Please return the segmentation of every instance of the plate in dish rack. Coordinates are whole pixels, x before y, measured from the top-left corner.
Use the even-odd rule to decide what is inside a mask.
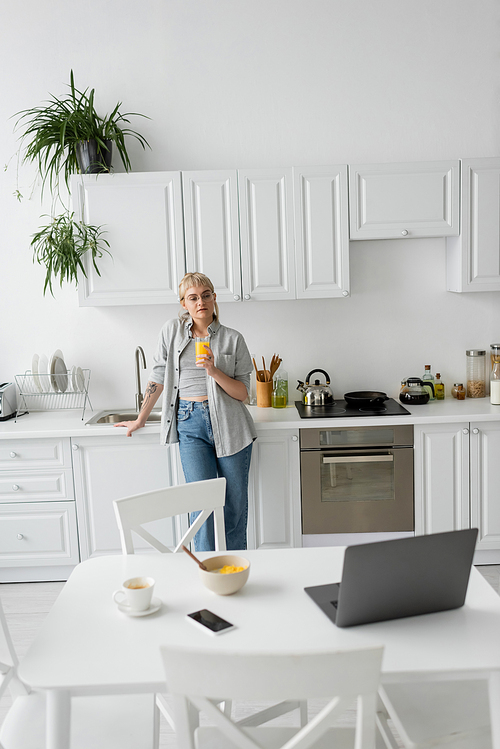
[[[54,355],[51,362],[50,374],[50,378],[53,390],[56,392],[65,392],[68,387],[68,376],[66,366],[62,358]]]
[[[42,385],[38,376],[39,358],[38,354],[34,354],[32,361],[32,367],[31,369],[33,377],[34,387],[37,392],[42,392]]]
[[[39,358],[38,366],[38,370],[40,382],[42,387],[42,392],[48,393],[51,389],[51,385],[49,377],[49,372],[48,359],[46,355],[42,354]]]

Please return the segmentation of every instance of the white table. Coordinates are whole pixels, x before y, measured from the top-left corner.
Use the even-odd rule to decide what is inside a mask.
[[[490,698],[500,706],[500,598],[475,568],[472,572],[465,607],[454,611],[342,629],[336,627],[308,597],[303,587],[338,581],[341,577],[344,548],[321,548],[245,551],[252,567],[246,588],[231,597],[219,597],[204,588],[198,576],[198,568],[186,554],[158,554],[100,557],[83,562],[73,572],[20,666],[20,677],[34,688],[47,690],[47,749],[69,749],[70,695],[164,691],[164,677],[158,647],[165,643],[226,650],[288,652],[384,645],[383,678],[392,681],[409,674],[413,678],[454,678],[490,675]],[[137,575],[149,575],[156,579],[155,595],[164,602],[158,613],[133,619],[120,612],[112,601],[112,594],[126,578]],[[235,624],[237,629],[216,637],[202,631],[186,619],[187,613],[206,607]],[[492,709],[494,749],[500,749],[500,710]]]

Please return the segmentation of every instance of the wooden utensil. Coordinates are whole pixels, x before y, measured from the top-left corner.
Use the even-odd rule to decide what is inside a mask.
[[[265,363],[264,356],[262,356],[263,369],[264,373],[264,381],[267,381],[266,375],[266,371],[267,372]]]
[[[182,544],[182,549],[195,561],[202,570],[207,571],[207,567],[200,561],[183,545]]]
[[[258,369],[254,358],[252,358],[252,359],[256,373],[256,377],[257,381],[262,381],[261,377],[261,373]]]
[[[282,360],[279,356],[275,354],[272,358],[270,368],[270,378],[272,379],[273,376],[279,367]]]

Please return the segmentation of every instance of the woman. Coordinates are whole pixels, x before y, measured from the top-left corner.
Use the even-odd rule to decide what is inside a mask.
[[[213,284],[208,277],[200,273],[187,273],[179,284],[179,299],[184,312],[179,312],[179,318],[167,322],[161,330],[153,368],[146,390],[142,407],[137,420],[116,424],[127,428],[127,437],[143,426],[160,395],[164,390],[161,437],[162,444],[178,443],[183,470],[187,483],[222,476],[226,478],[225,526],[227,550],[246,549],[246,538],[248,507],[248,478],[252,446],[256,433],[252,418],[243,403],[248,394],[252,362],[244,338],[239,332],[221,325]],[[215,550],[212,516],[195,536],[195,550],[200,551]],[[204,356],[195,359],[195,337],[209,337],[209,345]],[[197,514],[192,513],[191,523]]]

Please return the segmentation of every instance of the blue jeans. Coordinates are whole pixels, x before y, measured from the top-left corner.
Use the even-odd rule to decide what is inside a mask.
[[[247,546],[246,538],[248,513],[248,481],[252,443],[234,455],[220,458],[216,456],[208,401],[180,401],[178,406],[177,419],[180,456],[186,483],[220,477],[226,477],[226,496],[224,513],[227,550],[245,550]],[[203,525],[194,538],[195,551],[208,551],[215,550],[213,515]],[[191,513],[191,524],[199,513]]]

